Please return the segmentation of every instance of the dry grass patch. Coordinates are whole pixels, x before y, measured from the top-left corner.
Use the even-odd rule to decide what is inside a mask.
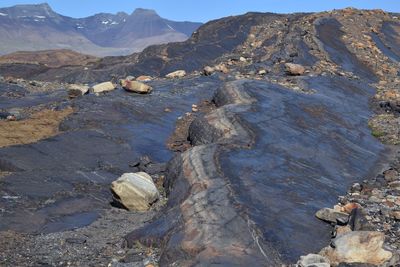
[[[39,111],[35,113],[29,118],[24,120],[18,121],[0,121],[0,147],[4,147],[13,145],[34,143],[42,139],[48,138],[57,135],[59,132],[59,125],[62,120],[69,115],[73,113],[73,108],[68,108],[59,111],[49,110],[47,109]]]

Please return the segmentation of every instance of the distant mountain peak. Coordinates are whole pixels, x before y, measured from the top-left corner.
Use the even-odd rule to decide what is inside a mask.
[[[154,15],[158,16],[157,12],[155,10],[149,9],[140,8],[136,8],[133,12],[132,15],[135,16],[139,15],[143,16],[143,15],[147,16],[150,15]]]
[[[49,4],[45,3],[41,3],[39,4],[21,4],[6,8],[1,8],[3,14],[6,14],[12,18],[22,18],[38,16],[47,17],[53,17],[57,16],[57,12],[56,14],[52,9]]]
[[[16,9],[21,9],[38,10],[49,11],[54,12],[48,3],[40,3],[38,4],[22,4],[16,5],[9,8]]]
[[[102,56],[107,55],[124,55],[139,51],[150,45],[186,40],[200,24],[188,22],[178,22],[167,20],[159,16],[154,10],[138,8],[130,15],[124,12],[120,12],[116,14],[100,13],[84,18],[73,18],[58,14],[46,3],[30,5],[18,5],[4,8],[0,8],[0,32],[4,32],[7,37],[2,39],[0,47],[0,55],[19,51],[44,50],[65,48],[88,54]]]

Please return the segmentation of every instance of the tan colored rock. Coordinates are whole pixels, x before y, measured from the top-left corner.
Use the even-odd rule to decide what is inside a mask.
[[[111,82],[104,82],[93,86],[93,92],[97,94],[99,93],[111,91],[115,89],[116,87],[116,85]]]
[[[128,209],[134,211],[146,211],[150,208],[151,204],[155,202],[159,197],[159,193],[151,177],[147,173],[141,172],[136,173],[126,173],[112,183],[111,188],[112,192],[117,196],[116,200],[126,207]]]
[[[67,86],[68,90],[68,94],[70,98],[73,98],[87,94],[89,91],[89,86],[85,85],[74,84],[70,84]]]
[[[178,70],[173,72],[172,72],[166,75],[165,77],[168,78],[172,79],[175,78],[182,78],[186,76],[186,71],[184,70]]]
[[[264,69],[258,71],[258,75],[261,75],[262,76],[267,74],[267,71]]]
[[[327,222],[336,223],[339,221],[342,222],[347,222],[348,220],[348,214],[343,212],[339,212],[333,209],[325,208],[322,209],[316,212],[315,216],[319,219]]]
[[[347,233],[352,231],[351,227],[348,225],[344,226],[337,226],[335,230],[336,230],[336,236],[339,237],[339,236]]]
[[[291,63],[285,63],[285,68],[287,73],[291,75],[303,75],[305,71],[305,69],[302,65]]]
[[[229,73],[229,69],[225,66],[227,65],[221,63],[221,64],[215,66],[214,69],[217,71],[221,72],[225,74]]]
[[[215,71],[215,69],[213,67],[207,66],[205,68],[204,66],[203,73],[206,77],[207,76],[212,75]]]
[[[153,78],[150,76],[142,75],[138,77],[137,76],[136,81],[144,82],[151,81]]]
[[[353,209],[358,208],[360,208],[360,205],[357,203],[347,203],[347,204],[343,206],[341,211],[346,213],[349,214],[351,213]]]
[[[331,246],[324,248],[319,254],[327,258],[328,258],[332,265],[336,265],[340,263],[363,263],[380,265],[391,259],[392,253],[383,249],[382,246],[385,238],[384,233],[369,231],[352,231],[339,236],[333,241]]]
[[[121,80],[121,86],[127,91],[142,94],[147,94],[151,92],[152,91],[152,87],[148,85],[137,81],[125,80]]]
[[[391,215],[395,220],[400,221],[400,211],[393,211],[392,210]]]
[[[322,256],[317,254],[309,254],[305,256],[301,256],[299,261],[297,262],[297,266],[302,267],[330,267],[330,265],[329,260]]]

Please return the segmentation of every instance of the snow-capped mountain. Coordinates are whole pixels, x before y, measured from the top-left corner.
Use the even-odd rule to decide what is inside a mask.
[[[178,22],[163,19],[154,10],[137,9],[130,15],[124,12],[120,12],[116,14],[101,13],[85,18],[77,19],[63,16],[53,11],[48,4],[39,4],[37,5],[17,5],[12,7],[0,9],[0,33],[3,37],[0,43],[0,54],[5,54],[17,51],[30,51],[52,49],[69,49],[84,53],[98,56],[117,55],[124,55],[139,51],[150,45],[186,40],[202,23]]]

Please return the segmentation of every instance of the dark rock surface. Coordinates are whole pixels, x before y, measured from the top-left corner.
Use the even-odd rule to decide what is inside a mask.
[[[397,112],[377,104],[382,101],[398,101],[398,64],[383,47],[389,48],[398,42],[398,18],[378,10],[364,11],[347,9],[313,14],[280,15],[253,13],[214,21],[204,25],[188,42],[150,47],[142,53],[124,57],[108,57],[93,65],[35,71],[30,78],[74,82],[99,82],[127,76],[151,74],[154,78],[149,84],[155,89],[151,95],[132,95],[120,89],[98,96],[90,94],[69,101],[65,91],[56,90],[49,93],[49,100],[42,100],[33,94],[7,101],[6,113],[12,106],[47,105],[52,107],[73,106],[75,112],[60,124],[63,134],[34,144],[0,149],[1,214],[2,228],[30,231],[57,232],[49,236],[62,235],[59,230],[71,229],[69,222],[77,220],[79,228],[99,216],[93,224],[109,219],[104,213],[110,194],[106,185],[111,177],[115,178],[127,170],[152,170],[157,173],[156,184],[167,193],[168,201],[164,198],[159,204],[166,203],[153,220],[140,228],[132,222],[132,232],[126,236],[125,261],[143,257],[129,256],[129,251],[143,246],[158,253],[150,254],[162,266],[206,266],[216,264],[224,266],[274,266],[296,262],[300,255],[317,252],[329,243],[331,227],[313,217],[316,210],[334,205],[338,195],[345,193],[352,183],[373,177],[381,170],[381,163],[392,157],[391,150],[374,137],[390,137],[394,145],[399,139],[400,123]],[[174,129],[174,122],[178,118],[177,128],[182,127],[176,136],[180,152],[166,166],[153,164],[168,161],[174,154],[165,148],[165,142]],[[290,76],[285,71],[285,62],[306,66],[302,76]],[[199,74],[205,65],[226,67],[225,71],[205,77]],[[159,77],[178,69],[184,69],[188,75],[180,79],[167,81]],[[1,68],[3,75],[24,75],[24,66]],[[353,228],[361,229],[365,226],[359,214],[353,214],[351,224]],[[207,113],[203,114],[200,101],[213,98]],[[27,210],[33,223],[27,226],[20,223]],[[382,209],[390,216],[392,224],[399,214],[394,210]],[[74,253],[71,257],[79,263],[81,253]],[[137,163],[138,157],[148,155],[155,163],[143,158]],[[371,37],[376,32],[382,44]],[[384,24],[389,22],[385,33],[381,34]],[[125,263],[121,257],[114,265]],[[34,259],[42,260],[41,255],[33,255]],[[389,184],[397,190],[398,182]],[[49,241],[39,247],[50,247]],[[12,247],[19,251],[17,241]],[[117,231],[119,237],[127,232]],[[377,201],[377,195],[368,201]],[[381,177],[378,182],[382,184],[385,179]],[[96,239],[87,237],[88,243]],[[40,239],[30,238],[30,243]],[[26,177],[34,177],[26,183]],[[19,261],[11,255],[13,262]]]
[[[156,82],[157,92],[147,96],[129,94],[121,89],[103,96],[90,95],[74,100],[71,105],[78,111],[65,120],[60,126],[64,134],[28,145],[0,148],[0,157],[3,162],[0,166],[2,171],[14,171],[11,175],[1,179],[0,195],[11,198],[0,198],[1,208],[5,210],[0,216],[0,230],[16,230],[26,232],[44,233],[76,228],[89,224],[97,218],[99,212],[109,206],[111,194],[108,185],[123,173],[134,170],[128,165],[141,155],[148,155],[157,162],[166,162],[173,154],[167,150],[165,143],[173,129],[176,118],[191,109],[192,104],[210,97],[213,89],[219,82],[215,78],[199,78],[193,80]],[[37,105],[32,101],[30,97],[13,102],[13,106]],[[144,166],[149,172],[163,171],[163,165],[152,165]],[[63,97],[59,96],[52,100],[62,101]],[[34,100],[49,101],[35,96]],[[173,112],[163,112],[168,106]],[[66,211],[59,212],[60,204]]]
[[[334,201],[339,193],[345,191],[355,177],[367,177],[372,175],[385,149],[368,133],[367,118],[371,115],[368,111],[368,99],[374,91],[365,84],[326,77],[308,79],[307,83],[318,90],[313,94],[302,94],[269,83],[243,80],[229,83],[218,90],[214,98],[218,109],[195,122],[190,135],[198,146],[184,153],[170,165],[170,172],[167,176],[169,192],[169,212],[179,214],[179,220],[174,219],[175,226],[164,217],[144,229],[127,236],[130,245],[141,236],[148,243],[156,244],[160,242],[166,244],[160,261],[165,264],[192,264],[196,262],[210,263],[215,260],[225,265],[260,264],[268,260],[271,266],[281,261],[289,262],[308,251],[315,251],[330,240],[326,225],[312,218],[318,207]],[[251,240],[260,247],[253,247],[249,252],[244,248]],[[231,242],[235,243],[244,254],[229,249]],[[212,250],[218,255],[231,255],[223,258],[210,256]],[[154,229],[161,231],[151,239]],[[248,227],[240,226],[245,220]],[[227,236],[236,238],[229,242]],[[204,130],[196,132],[202,125]],[[243,229],[249,229],[244,236]],[[181,262],[182,257],[187,261]]]

